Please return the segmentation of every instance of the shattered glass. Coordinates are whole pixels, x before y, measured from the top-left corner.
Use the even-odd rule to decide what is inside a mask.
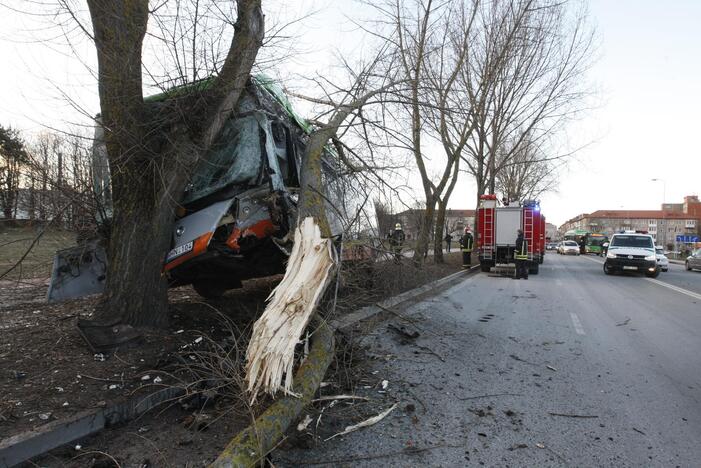
[[[225,125],[216,143],[205,157],[200,161],[195,169],[189,188],[185,195],[185,203],[204,197],[230,185],[236,185],[244,187],[259,185],[262,179],[262,163],[260,126],[254,115],[237,119],[229,120]]]

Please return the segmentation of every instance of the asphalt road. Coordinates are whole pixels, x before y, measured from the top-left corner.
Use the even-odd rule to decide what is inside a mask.
[[[368,371],[379,381],[388,380],[386,394],[374,387],[365,393],[381,399],[379,407],[386,408],[396,401],[400,405],[378,424],[319,444],[314,448],[283,451],[273,456],[277,466],[314,464],[341,466],[700,466],[701,461],[701,272],[687,272],[677,264],[654,280],[634,275],[604,276],[600,257],[564,257],[553,254],[546,258],[539,275],[531,275],[528,281],[477,274],[434,297],[400,312],[416,324],[396,319],[392,324],[420,331],[417,339],[400,339],[384,323],[363,341],[378,359],[370,362]]]

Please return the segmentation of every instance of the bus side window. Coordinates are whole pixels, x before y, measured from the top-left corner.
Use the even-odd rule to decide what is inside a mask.
[[[282,174],[281,175],[285,183],[289,183],[290,169],[288,160],[286,132],[282,124],[278,122],[272,122],[272,131],[275,149],[275,152],[280,169]]]

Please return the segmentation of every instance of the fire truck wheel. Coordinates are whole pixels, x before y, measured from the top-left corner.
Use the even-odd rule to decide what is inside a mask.
[[[538,274],[539,270],[539,265],[538,263],[534,263],[529,269],[529,274],[536,275]]]
[[[482,272],[490,272],[491,266],[489,263],[481,263],[480,266]]]

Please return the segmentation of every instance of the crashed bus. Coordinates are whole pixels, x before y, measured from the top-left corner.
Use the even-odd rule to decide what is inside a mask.
[[[180,203],[172,234],[171,248],[164,258],[163,272],[171,287],[191,284],[200,296],[209,298],[221,296],[226,290],[241,287],[243,280],[283,273],[292,245],[300,183],[299,168],[311,128],[294,110],[279,86],[264,76],[252,77],[240,99],[236,113],[226,122],[215,144],[195,168]],[[78,246],[57,252],[55,257],[47,297],[49,303],[103,292],[107,267],[106,247],[112,212],[110,173],[102,128],[97,126],[92,157],[94,188],[99,207],[96,217],[101,235],[79,242]],[[327,150],[323,160],[323,177],[329,222],[333,235],[340,235],[343,230],[346,194],[352,189],[348,180],[339,176],[338,160],[331,150]],[[166,100],[173,95],[172,91],[148,98],[152,101]],[[201,82],[193,86],[207,86]]]

